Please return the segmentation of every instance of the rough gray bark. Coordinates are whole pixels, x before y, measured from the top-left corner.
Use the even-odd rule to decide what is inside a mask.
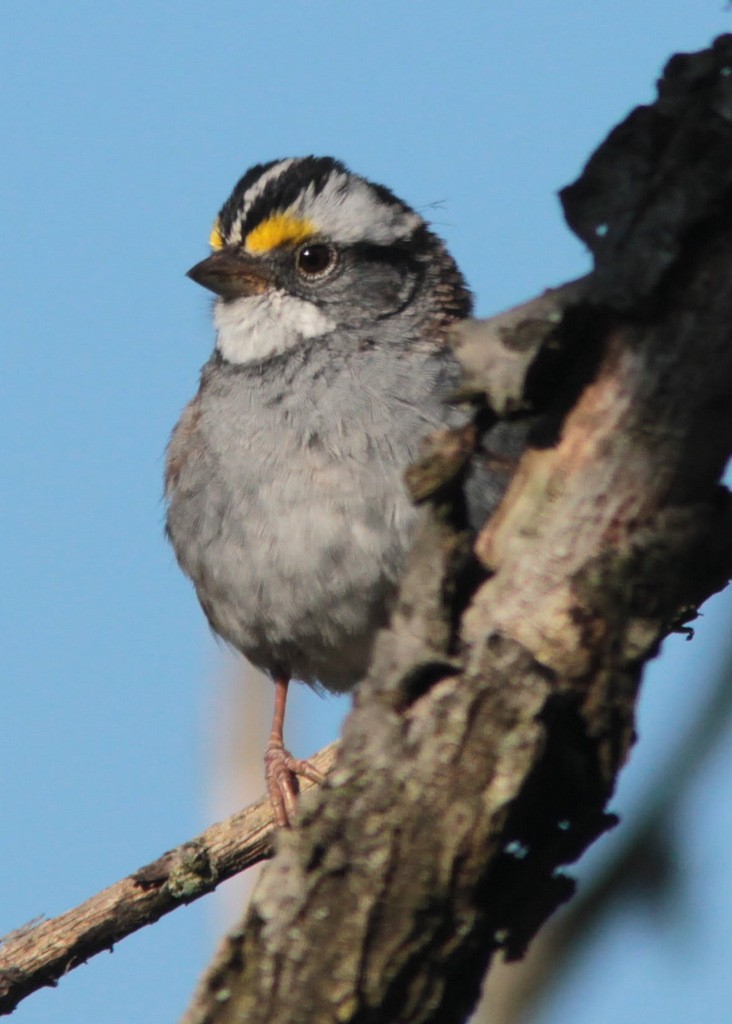
[[[634,811],[632,822],[623,822],[613,858],[602,860],[562,913],[554,916],[533,941],[523,961],[493,965],[472,1024],[525,1024],[565,980],[576,956],[583,956],[599,930],[610,924],[620,905],[632,903],[635,913],[646,914],[648,921],[683,911],[693,880],[689,875],[689,864],[682,854],[683,836],[690,834],[689,803],[708,764],[729,743],[732,720],[732,644],[729,630],[718,641],[728,649],[727,659],[683,737],[675,739],[672,753],[662,767],[659,763],[656,781],[647,791],[641,806]],[[707,690],[707,681],[695,676],[691,690]],[[656,936],[661,943],[664,931],[661,927]],[[646,1010],[646,1018],[651,1019],[652,1011]]]
[[[674,57],[666,69],[655,105],[635,110],[593,157],[580,180],[562,194],[568,220],[596,255],[593,275],[495,321],[461,347],[493,346],[496,363],[525,354],[518,387],[487,378],[474,358],[469,391],[477,399],[477,423],[524,406],[534,411],[533,439],[502,505],[472,548],[460,527],[460,486],[470,432],[440,438],[411,479],[416,494],[432,504],[432,515],[416,545],[390,628],[381,636],[369,680],[360,688],[337,762],[322,791],[304,799],[297,829],[280,834],[277,855],[264,873],[245,921],[224,943],[185,1018],[186,1024],[245,1022],[462,1022],[475,1004],[484,970],[496,952],[519,957],[538,927],[574,887],[562,869],[613,822],[604,809],[633,738],[634,703],[643,665],[666,634],[692,616],[697,605],[727,581],[732,563],[732,506],[719,481],[732,446],[732,37],[722,37],[709,52]]]

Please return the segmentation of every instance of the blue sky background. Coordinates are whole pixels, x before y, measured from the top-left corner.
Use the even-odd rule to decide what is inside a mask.
[[[56,915],[208,825],[209,737],[222,675],[220,654],[162,536],[161,474],[163,446],[212,344],[207,297],[183,273],[206,254],[211,220],[237,178],[255,161],[308,153],[336,155],[425,211],[449,244],[477,295],[479,313],[492,313],[587,269],[586,254],[563,224],[555,190],[575,178],[589,152],[632,105],[652,99],[654,80],[671,52],[703,47],[732,24],[721,0],[498,2],[232,2],[200,3],[29,0],[0,9],[2,322],[0,393],[2,694],[0,708],[0,817],[0,935],[42,913]],[[541,1022],[728,1021],[731,1000],[732,874],[730,870],[732,749],[727,745],[707,765],[680,824],[686,902],[673,918],[657,918],[628,906],[586,951]],[[175,1021],[216,941],[216,918],[209,899],[142,932],[20,1006],[18,1024],[65,1024]],[[646,684],[639,746],[615,803],[630,814],[644,788],[668,763],[730,630],[732,599],[711,602],[692,645],[673,639]],[[333,737],[345,705],[302,694],[290,722],[294,749],[305,754]]]

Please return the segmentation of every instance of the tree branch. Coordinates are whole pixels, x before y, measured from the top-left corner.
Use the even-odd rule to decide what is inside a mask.
[[[573,890],[562,869],[614,822],[604,809],[634,737],[634,704],[643,664],[701,602],[726,583],[732,569],[732,506],[719,481],[732,447],[732,37],[722,37],[709,52],[672,59],[660,84],[657,104],[634,111],[592,158],[579,182],[562,193],[568,219],[593,250],[597,267],[589,278],[526,305],[490,329],[475,328],[496,356],[528,352],[517,390],[474,368],[469,391],[477,404],[476,429],[524,405],[534,410],[531,441],[501,506],[471,549],[461,524],[468,434],[440,436],[410,478],[414,491],[433,509],[412,554],[391,625],[379,638],[371,673],[358,692],[334,769],[321,790],[302,802],[297,829],[279,834],[275,859],[264,871],[246,920],[225,942],[185,1018],[186,1024],[342,1022],[462,1022],[475,1004],[483,972],[496,952],[518,958],[542,922]],[[491,458],[479,448],[472,460]]]
[[[212,891],[223,881],[270,856],[274,827],[269,800],[265,799],[212,826],[198,836],[165,853],[158,859],[92,897],[77,907],[55,918],[23,927],[0,939],[0,1015],[10,1014],[23,998],[42,987],[56,984],[61,977],[93,956],[112,947],[114,943],[176,909]],[[337,744],[332,744],[310,759],[325,774],[334,762]],[[303,792],[313,784],[303,780]]]

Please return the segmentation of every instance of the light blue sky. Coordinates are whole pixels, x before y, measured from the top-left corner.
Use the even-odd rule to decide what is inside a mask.
[[[2,437],[2,629],[0,934],[38,915],[59,913],[207,825],[206,721],[210,719],[219,656],[191,591],[162,539],[161,476],[166,438],[211,346],[207,296],[183,272],[205,255],[211,220],[236,179],[253,162],[307,153],[336,155],[426,212],[459,259],[485,315],[586,270],[584,250],[564,226],[555,192],[575,177],[595,144],[632,105],[649,100],[662,63],[674,51],[700,48],[732,24],[721,0],[472,2],[278,2],[157,3],[26,0],[0,10],[3,162],[0,166],[3,258],[0,418]],[[732,993],[727,951],[732,943],[732,899],[727,856],[732,829],[728,792],[732,755],[727,749],[700,782],[700,809],[690,807],[684,848],[689,874],[688,916],[669,924],[627,911],[594,960],[579,966],[544,1021],[588,1021],[584,1001],[592,994],[592,1023],[650,1020],[726,1022]],[[22,1004],[18,1024],[175,1021],[215,940],[214,917],[205,903],[177,913]],[[642,742],[618,803],[632,805],[638,786],[669,757],[720,637],[729,632],[730,598],[710,609],[692,645],[676,639],[647,687]],[[343,706],[304,697],[293,746],[306,753],[333,735]]]

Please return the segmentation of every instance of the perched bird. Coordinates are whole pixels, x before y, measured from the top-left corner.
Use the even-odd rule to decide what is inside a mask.
[[[309,157],[277,160],[250,168],[220,210],[209,241],[214,252],[188,272],[191,279],[214,292],[215,351],[202,370],[199,391],[184,410],[168,444],[166,466],[167,532],[183,571],[191,578],[211,628],[275,681],[275,712],[265,756],[267,784],[277,822],[287,824],[294,811],[297,775],[319,778],[308,762],[295,760],[283,746],[283,724],[288,684],[292,678],[333,691],[350,690],[366,672],[375,633],[382,625],[421,512],[408,499],[403,477],[424,436],[434,429],[464,423],[466,414],[445,403],[461,376],[447,340],[448,327],[471,313],[471,296],[453,259],[420,215],[383,187],[354,174],[336,159]],[[486,478],[483,499],[485,513],[498,501],[506,480],[494,472]]]

